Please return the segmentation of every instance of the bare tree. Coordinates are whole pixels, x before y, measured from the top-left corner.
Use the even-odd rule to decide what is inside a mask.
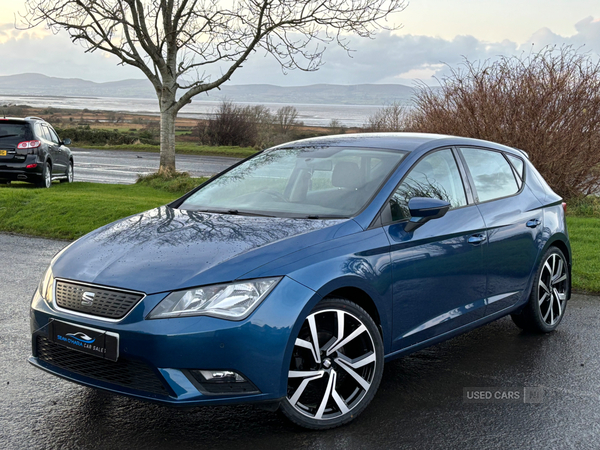
[[[275,122],[277,126],[280,133],[285,134],[291,131],[294,126],[297,125],[298,112],[296,108],[292,106],[285,106],[278,109],[275,114]]]
[[[229,79],[254,51],[262,49],[274,56],[285,69],[317,70],[321,64],[323,52],[329,43],[336,43],[349,51],[348,32],[363,37],[372,37],[376,30],[394,28],[386,26],[386,20],[391,13],[402,10],[405,6],[405,0],[160,0],[26,0],[25,22],[30,28],[44,23],[53,31],[66,30],[74,43],[82,43],[88,52],[99,50],[113,54],[119,58],[121,63],[139,68],[154,86],[159,102],[161,118],[161,171],[175,170],[175,119],[178,111],[198,94],[217,88]],[[213,79],[205,73],[212,68],[221,69],[221,75]]]
[[[395,102],[379,109],[367,119],[367,123],[363,126],[367,131],[380,132],[395,132],[404,131],[407,125],[409,114],[406,108],[398,102]]]

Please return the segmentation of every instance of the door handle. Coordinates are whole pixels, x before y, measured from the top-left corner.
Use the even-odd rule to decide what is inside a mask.
[[[485,241],[486,237],[484,234],[473,234],[475,235],[471,235],[468,239],[468,243],[476,245],[479,244]]]
[[[529,220],[526,224],[527,227],[531,228],[535,228],[541,224],[541,221],[537,219],[531,219],[533,220]]]

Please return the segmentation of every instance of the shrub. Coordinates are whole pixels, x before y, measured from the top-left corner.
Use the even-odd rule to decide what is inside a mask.
[[[137,138],[116,131],[97,129],[90,129],[89,125],[81,127],[73,128],[57,128],[56,130],[61,138],[70,138],[75,143],[82,143],[96,145],[113,145],[132,144]]]
[[[241,146],[254,146],[257,141],[258,134],[256,125],[245,112],[243,108],[230,101],[223,101],[219,106],[213,118],[208,121],[202,140],[212,145]]]
[[[204,182],[207,178],[193,178],[186,172],[176,172],[164,172],[154,173],[147,175],[142,175],[138,176],[136,183],[173,193],[182,194],[191,190]]]
[[[441,88],[421,87],[415,97],[416,109],[411,118],[410,130],[448,134],[486,139],[524,150],[530,155],[531,160],[556,192],[568,198],[591,194],[600,188],[600,83],[600,65],[588,54],[582,54],[571,47],[557,48],[546,48],[537,53],[519,57],[504,57],[495,62],[474,63],[465,60],[462,68],[452,69],[450,75],[440,80]]]

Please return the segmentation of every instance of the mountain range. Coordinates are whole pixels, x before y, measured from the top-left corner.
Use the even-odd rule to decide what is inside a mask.
[[[225,99],[236,102],[267,103],[340,104],[369,105],[387,105],[393,102],[409,103],[414,88],[399,84],[370,84],[348,85],[319,84],[304,86],[278,86],[265,84],[239,85],[223,84],[220,90],[215,89],[207,94],[200,94],[197,98],[202,100],[217,101]],[[130,79],[119,81],[99,83],[76,78],[57,78],[35,73],[0,76],[0,96],[40,96],[138,98],[156,98],[154,90],[149,81],[144,79]]]

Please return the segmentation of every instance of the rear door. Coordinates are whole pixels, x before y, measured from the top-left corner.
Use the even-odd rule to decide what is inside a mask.
[[[384,220],[384,227],[390,241],[393,279],[394,336],[393,349],[397,350],[434,337],[483,317],[485,307],[486,271],[483,263],[486,244],[485,226],[478,208],[469,200],[456,158],[456,152],[447,148],[431,152],[417,162],[395,191],[390,200],[388,218]],[[451,203],[452,208],[444,217],[432,220],[411,232],[403,231],[410,216],[408,201],[414,197],[429,197],[442,199]]]
[[[538,242],[541,242],[543,229],[543,213],[540,208],[541,204],[524,183],[523,160],[513,155],[509,156],[503,152],[480,148],[460,148],[460,153],[464,161],[473,186],[476,199],[487,229],[488,245],[485,261],[488,275],[487,300],[486,315],[492,314],[513,305],[528,294],[528,283],[539,252]]]
[[[52,162],[52,174],[56,175],[64,173],[66,168],[65,167],[60,149],[58,136],[45,124],[41,124],[41,128],[43,133]]]

